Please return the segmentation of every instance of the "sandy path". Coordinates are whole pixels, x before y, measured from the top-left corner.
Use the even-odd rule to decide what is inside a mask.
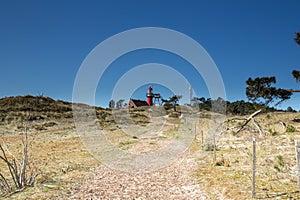
[[[209,199],[199,188],[194,179],[192,174],[195,169],[196,165],[195,159],[191,157],[186,157],[186,158],[179,160],[168,167],[151,173],[133,174],[113,170],[105,166],[101,166],[93,170],[94,176],[88,179],[88,181],[82,185],[77,186],[69,197],[71,199]]]
[[[96,168],[91,171],[91,175],[85,183],[75,187],[69,197],[71,199],[149,199],[188,199],[186,200],[195,199],[209,199],[200,189],[193,176],[195,169],[197,169],[197,164],[195,158],[196,156],[186,152],[184,157],[180,158],[173,164],[165,168],[149,173],[145,173],[135,174],[114,170],[103,165]],[[151,138],[155,136],[146,134],[141,140],[146,140],[128,151],[132,153],[139,153],[145,150],[149,145],[146,135]],[[155,130],[163,125],[160,124],[165,120],[158,118],[152,118],[152,128],[148,126],[148,130]],[[167,130],[174,127],[174,125],[171,126],[166,122],[159,131]],[[168,139],[162,140],[157,139],[159,135],[159,133],[156,139],[156,143],[161,146],[159,142],[163,141],[168,143]],[[189,131],[183,128],[182,131],[189,133]]]

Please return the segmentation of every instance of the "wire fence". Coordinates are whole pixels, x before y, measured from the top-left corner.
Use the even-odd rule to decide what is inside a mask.
[[[200,127],[196,127],[197,131],[195,131],[197,140],[201,145],[202,151],[211,151],[211,162],[215,162],[223,158],[230,166],[223,170],[232,177],[232,183],[228,183],[228,185],[235,183],[240,186],[240,190],[247,190],[246,192],[253,197],[260,199],[271,198],[300,199],[300,146],[298,143],[295,147],[295,141],[300,140],[300,135],[296,133],[284,133],[274,136],[265,134],[261,136],[257,133],[241,133],[241,135],[236,136],[231,133],[223,134],[210,134],[207,130]],[[211,145],[214,148],[203,148]]]

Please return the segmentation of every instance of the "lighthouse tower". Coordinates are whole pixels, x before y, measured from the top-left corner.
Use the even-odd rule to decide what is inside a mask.
[[[151,85],[148,89],[148,91],[146,95],[147,98],[147,102],[149,106],[152,106],[153,104],[153,100],[154,94],[152,92],[152,88]]]

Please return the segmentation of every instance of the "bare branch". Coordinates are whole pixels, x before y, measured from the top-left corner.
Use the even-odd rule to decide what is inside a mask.
[[[2,146],[3,145],[0,145],[0,149],[3,155],[2,157],[0,154],[0,159],[2,159],[6,164],[9,170],[11,176],[13,180],[16,187],[20,186],[19,185],[17,180],[16,179],[15,175],[17,174],[17,170],[16,169],[10,161],[9,163],[9,159],[8,159],[4,150]]]
[[[18,162],[18,163],[21,168],[21,164],[20,161],[16,158],[14,154],[11,153],[4,140],[2,138],[3,146],[8,154],[12,156],[14,160]]]
[[[6,179],[3,175],[4,174],[0,173],[0,181],[1,181],[4,188],[7,192],[11,192],[12,189],[9,185]]]
[[[252,114],[247,118],[246,119],[245,121],[237,131],[236,133],[238,133],[250,122],[252,118],[259,114],[261,111],[261,109],[257,111]]]
[[[255,126],[259,131],[260,136],[262,136],[262,132],[261,128],[257,122],[256,122],[254,118],[252,118],[252,121]]]
[[[0,173],[0,191],[3,192],[10,192],[14,190],[15,189],[20,190],[29,185],[34,185],[36,178],[39,174],[35,168],[32,168],[32,166],[29,162],[28,150],[29,146],[29,140],[27,128],[28,120],[27,118],[27,122],[25,126],[25,133],[22,140],[23,149],[21,150],[22,154],[22,159],[19,160],[9,149],[3,139],[2,138],[3,144],[4,145],[0,144],[0,161],[3,161],[6,165],[10,174],[10,177],[13,183],[9,183],[12,182],[7,180],[9,180],[4,174]],[[14,187],[12,186],[14,183]]]

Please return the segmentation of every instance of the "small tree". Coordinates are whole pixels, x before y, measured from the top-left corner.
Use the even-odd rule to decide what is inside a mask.
[[[199,101],[199,109],[210,111],[211,111],[212,105],[212,100],[211,98],[207,98],[207,100],[205,97],[201,97],[196,99]]]
[[[269,77],[254,78],[256,79],[249,78],[246,82],[247,83],[246,94],[249,100],[254,102],[258,102],[261,104],[267,105],[277,99],[279,101],[274,105],[277,105],[282,102],[288,99],[290,99],[291,95],[296,92],[300,92],[300,90],[286,89],[277,88],[273,86],[276,82],[276,78],[273,76]],[[292,75],[295,79],[297,83],[300,81],[300,71],[296,70],[292,70]],[[300,45],[300,32],[296,32],[295,35],[294,39],[297,44]]]
[[[297,112],[290,106],[288,107],[287,108],[287,112]]]
[[[253,102],[257,102],[261,104],[267,105],[275,101],[275,100],[279,101],[274,105],[277,105],[286,100],[289,99],[294,91],[292,90],[288,90],[274,87],[273,85],[276,83],[276,78],[273,76],[269,77],[262,77],[260,78],[258,77],[254,79],[250,78],[246,81],[247,86],[246,89],[246,95],[249,100]]]
[[[173,95],[173,96],[169,98],[169,100],[162,99],[163,104],[164,102],[164,107],[167,109],[171,107],[173,107],[174,111],[176,111],[176,105],[178,105],[179,100],[183,97],[180,95]]]
[[[37,169],[31,164],[29,157],[29,143],[27,127],[28,118],[25,125],[25,131],[24,136],[22,140],[22,147],[23,149],[22,154],[22,158],[17,158],[9,149],[6,144],[2,138],[2,144],[0,144],[0,162],[1,160],[5,166],[6,164],[9,174],[9,175],[4,174],[0,169],[0,192],[5,193],[9,193],[15,190],[20,190],[27,186],[33,186],[38,175]]]
[[[112,98],[112,100],[110,100],[109,104],[109,108],[115,108],[115,102]]]
[[[123,103],[125,100],[124,99],[120,99],[120,100],[116,102],[116,108],[122,108],[123,107]]]
[[[175,112],[176,110],[176,105],[178,105],[179,100],[183,97],[180,95],[176,95],[172,96],[169,100],[169,103],[173,106],[174,110]]]

